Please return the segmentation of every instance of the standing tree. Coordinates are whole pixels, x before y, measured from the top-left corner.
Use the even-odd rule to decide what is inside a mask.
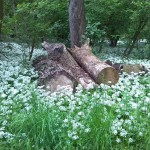
[[[1,0],[0,1],[0,42],[2,38],[2,27],[3,13],[3,2],[5,1]]]
[[[52,41],[63,41],[68,37],[69,29],[68,23],[65,21],[69,18],[68,17],[67,0],[65,4],[64,1],[58,0],[52,1],[54,0],[45,0],[44,2],[40,0],[27,0],[24,2],[21,0],[19,1],[16,6],[16,9],[14,4],[12,4],[14,8],[15,12],[13,13],[8,14],[8,16],[11,16],[5,19],[6,24],[5,25],[5,30],[9,29],[10,31],[9,33],[15,34],[15,38],[17,38],[23,43],[27,43],[30,48],[29,59],[30,60],[31,60],[34,49],[42,39],[49,39]],[[11,6],[8,7],[4,6],[7,8],[11,8]],[[11,0],[6,0],[9,1]]]
[[[141,37],[142,33],[149,23],[150,19],[150,5],[149,0],[146,0],[144,1],[139,0],[135,2],[133,6],[134,6],[132,10],[131,9],[132,13],[132,16],[130,17],[132,22],[130,27],[129,29],[129,34],[128,32],[129,36],[130,34],[129,43],[126,48],[124,52],[124,56],[129,56],[135,46],[135,45]]]
[[[70,29],[71,43],[71,47],[74,47],[75,45],[79,47],[81,47],[82,43],[82,36],[85,30],[86,25],[85,24],[85,19],[84,4],[84,0],[70,0],[69,3],[69,17]]]
[[[129,43],[124,52],[124,56],[126,56],[130,55],[130,54],[132,51],[136,43],[140,38],[141,37],[139,37],[143,29],[144,29],[148,22],[148,18],[144,18],[143,16],[142,20],[140,20],[136,30],[135,31],[135,32]]]
[[[86,0],[85,3],[86,10],[90,10],[91,11],[87,11],[87,19],[92,25],[98,23],[100,24],[97,26],[97,30],[103,31],[102,32],[103,37],[99,37],[99,33],[97,37],[95,37],[98,41],[102,39],[106,39],[108,40],[111,47],[116,47],[117,45],[118,40],[126,33],[129,25],[129,18],[130,14],[128,10],[129,10],[129,6],[131,5],[129,0],[122,1],[114,0],[96,0],[90,1],[92,0]],[[93,30],[95,33],[93,26],[90,31],[91,31],[92,35]],[[91,39],[91,40],[95,41],[92,39]],[[97,31],[96,32],[97,34]]]

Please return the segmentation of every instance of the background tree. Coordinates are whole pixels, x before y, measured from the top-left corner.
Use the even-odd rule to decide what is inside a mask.
[[[67,1],[65,2],[58,0],[54,1],[50,0],[41,1],[39,0],[34,0],[30,1],[28,0],[24,1],[20,0],[17,4],[15,9],[15,13],[10,12],[10,14],[6,15],[10,17],[6,17],[7,22],[5,22],[5,26],[6,34],[15,35],[15,38],[19,39],[20,42],[27,43],[30,47],[30,54],[29,59],[31,59],[33,51],[35,46],[42,41],[42,40],[47,39],[50,41],[62,41],[65,43],[68,39],[69,25],[66,23],[68,19],[67,14],[68,16],[67,5]],[[12,7],[7,5],[8,8]],[[9,31],[6,30],[9,29]]]
[[[73,46],[75,45],[79,47],[81,47],[82,43],[82,37],[86,27],[85,20],[84,2],[84,0],[70,0],[69,3],[69,17],[70,31],[71,43],[71,47],[75,47]]]
[[[35,46],[37,46],[43,40],[47,39],[51,42],[63,42],[69,46],[69,41],[71,38],[71,44],[72,48],[74,45],[81,46],[82,38],[82,34],[86,38],[90,37],[92,46],[97,48],[96,49],[99,53],[103,45],[108,42],[111,47],[117,46],[118,40],[123,40],[125,44],[126,48],[124,48],[124,54],[128,55],[135,49],[137,44],[140,39],[146,39],[146,41],[149,41],[149,34],[150,30],[149,25],[150,24],[149,17],[150,4],[149,0],[131,0],[133,1],[127,0],[122,1],[118,0],[69,0],[69,16],[68,13],[68,1],[66,0],[5,0],[4,2],[3,25],[0,29],[4,36],[7,40],[16,40],[20,43],[27,43],[30,47],[31,51],[30,56]],[[87,25],[85,25],[85,11],[86,15]],[[70,33],[69,30],[69,23],[70,25]],[[83,9],[85,4],[85,10]],[[86,33],[85,31],[86,26]]]
[[[130,14],[125,10],[127,10],[130,3],[128,0],[124,1],[114,0],[107,0],[109,1],[101,0],[94,0],[92,1],[86,0],[86,5],[87,19],[93,24],[97,22],[100,22],[98,29],[105,31],[105,38],[108,39],[109,43],[110,46],[113,47],[117,46],[117,42],[127,30],[129,23],[129,16]]]
[[[3,11],[5,11],[3,9],[4,5],[3,7],[4,1],[2,0],[0,0],[0,42],[2,39],[2,27],[3,15],[4,15]]]
[[[137,0],[138,1],[133,1],[132,4],[132,9],[129,10],[133,13],[132,14],[130,17],[131,24],[130,24],[128,32],[129,40],[128,44],[124,52],[124,55],[127,56],[131,53],[135,45],[138,41],[138,40],[143,38],[147,38],[145,33],[145,36],[142,36],[142,34],[144,31],[144,30],[149,23],[150,19],[150,2],[146,0],[145,1]]]

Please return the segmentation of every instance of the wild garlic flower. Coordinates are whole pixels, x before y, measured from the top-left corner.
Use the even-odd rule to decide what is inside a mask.
[[[120,133],[121,138],[122,137],[126,137],[127,133],[128,134],[126,130],[124,129],[122,129]]]
[[[119,139],[118,137],[116,140],[117,143],[120,143],[121,141],[120,137]]]
[[[129,138],[129,143],[133,143],[134,140],[131,138]]]

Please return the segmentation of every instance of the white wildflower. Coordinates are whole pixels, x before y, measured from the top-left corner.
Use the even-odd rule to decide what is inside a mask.
[[[128,132],[124,129],[122,129],[120,133],[120,136],[125,137],[126,137],[127,133]]]
[[[134,120],[134,117],[133,116],[129,116],[130,120]]]
[[[131,101],[131,106],[134,110],[135,109],[138,107],[138,103],[132,102]]]
[[[117,101],[120,102],[121,100],[121,98],[117,98]]]
[[[66,111],[67,109],[63,106],[59,106],[59,109],[62,111]]]
[[[126,121],[125,119],[125,124],[131,125],[132,121],[131,123],[131,120],[127,119]]]
[[[24,108],[28,111],[31,110],[32,106],[27,106]]]
[[[148,97],[146,97],[145,100],[145,102],[150,103],[150,98]]]
[[[3,98],[7,97],[8,96],[4,93],[2,93],[1,96]]]
[[[68,122],[68,119],[64,119],[63,122],[66,123]]]
[[[6,120],[5,119],[2,123],[3,126],[6,126],[8,121]]]
[[[78,84],[78,86],[76,88],[77,91],[82,91],[83,89],[82,85],[80,84]]]
[[[78,112],[79,117],[80,116],[84,116],[84,112]]]
[[[129,138],[129,143],[133,143],[134,140],[131,138]]]
[[[79,125],[76,121],[75,123],[72,124],[73,128],[73,129],[77,129]]]
[[[14,95],[18,93],[19,91],[16,89],[12,89],[12,94]]]
[[[70,131],[68,131],[68,137],[71,138],[72,136],[72,132]]]
[[[95,88],[94,87],[94,83],[92,81],[91,84],[90,82],[86,88],[87,90]]]
[[[141,132],[139,132],[139,136],[143,136],[143,133]]]
[[[118,143],[122,142],[121,141],[121,139],[117,138],[116,141]]]
[[[87,133],[88,133],[92,130],[90,128],[86,128],[85,131]]]
[[[117,130],[113,130],[113,134],[116,135],[117,135],[118,131]]]
[[[125,112],[126,115],[129,116],[129,112]]]
[[[4,137],[5,133],[4,131],[0,131],[0,139],[2,139]]]
[[[74,140],[76,140],[80,138],[76,135],[75,135],[71,138]]]
[[[143,111],[147,111],[147,106],[146,108],[145,106],[140,109]]]

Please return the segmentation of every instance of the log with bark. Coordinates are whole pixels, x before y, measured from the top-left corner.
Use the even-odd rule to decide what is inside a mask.
[[[81,48],[77,47],[70,49],[68,49],[74,58],[80,65],[80,66],[84,68],[85,71],[89,73],[89,74],[92,78],[98,84],[103,83],[111,85],[117,83],[119,79],[119,75],[117,71],[112,67],[106,63],[98,59],[92,52],[92,50],[90,46],[89,45],[89,41],[86,42]]]
[[[85,89],[90,88],[88,87],[92,85],[91,84],[95,86],[101,83],[103,83],[111,85],[117,83],[119,77],[118,73],[114,68],[107,64],[101,61],[95,56],[93,55],[90,47],[86,44],[80,48],[76,47],[77,48],[67,50],[64,44],[58,43],[51,44],[47,42],[43,42],[42,44],[43,48],[47,51],[48,56],[41,56],[36,59],[33,61],[33,65],[35,68],[39,73],[39,77],[38,81],[39,85],[45,85],[45,88],[49,91],[53,92],[57,90],[59,86],[68,86],[73,89],[78,83],[82,85]]]
[[[38,72],[39,73],[38,84],[39,85],[41,86],[44,85],[44,88],[48,91],[55,92],[61,86],[67,86],[69,88],[74,89],[74,88],[76,85],[77,84],[75,79],[66,72],[59,64],[52,60],[47,57],[49,56],[40,56],[35,60],[33,61],[33,65]]]
[[[39,73],[39,85],[48,85],[48,89],[49,87],[51,91],[56,91],[54,90],[58,87],[56,86],[66,86],[69,81],[70,83],[68,84],[70,84],[72,88],[77,84],[75,83],[80,83],[84,88],[88,88],[91,84],[92,82],[95,86],[96,85],[93,80],[78,64],[67,50],[64,44],[59,44],[53,43],[55,44],[50,44],[47,42],[43,42],[42,45],[47,52],[48,54],[48,56],[42,56],[33,61],[33,65],[35,68]],[[54,81],[55,79],[55,83],[54,85]],[[67,80],[66,82],[63,80]],[[61,77],[62,75],[62,79]]]
[[[124,72],[128,74],[135,73],[140,74],[138,73],[143,74],[144,74],[148,72],[147,68],[144,66],[140,64],[130,64],[116,63],[111,62],[113,61],[107,60],[104,62],[106,63],[114,68],[119,72],[117,73],[123,73]]]

